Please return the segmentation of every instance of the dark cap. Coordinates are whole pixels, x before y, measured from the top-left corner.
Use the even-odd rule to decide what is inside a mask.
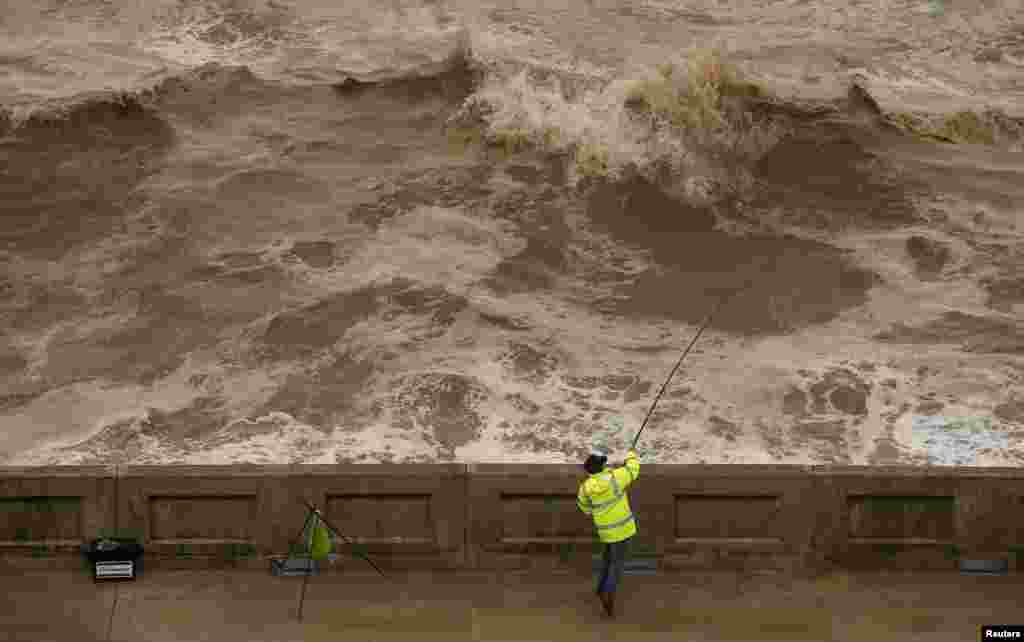
[[[592,453],[586,460],[583,465],[584,469],[591,474],[595,474],[603,470],[607,461],[607,456],[603,454],[594,454]]]

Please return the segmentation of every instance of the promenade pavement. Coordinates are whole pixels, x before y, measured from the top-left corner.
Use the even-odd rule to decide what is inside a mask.
[[[146,570],[134,581],[95,584],[85,571],[7,569],[0,571],[0,641],[9,642],[262,642],[528,640],[728,641],[767,640],[877,642],[963,642],[977,639],[982,624],[1024,624],[1024,576],[984,577],[944,573],[833,574],[814,579],[724,572],[625,577],[619,600],[620,615],[614,620],[605,619],[593,590],[593,578],[578,573],[500,572],[389,572],[386,578],[363,572],[329,573],[309,578],[301,623],[296,617],[303,578],[272,576],[268,570]]]

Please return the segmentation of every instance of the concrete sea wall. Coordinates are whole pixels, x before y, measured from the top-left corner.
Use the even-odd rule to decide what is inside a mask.
[[[80,565],[79,545],[103,534],[135,535],[146,548],[146,566],[267,565],[266,558],[285,555],[304,524],[306,500],[320,508],[330,523],[354,543],[341,546],[331,569],[368,569],[356,553],[366,553],[383,569],[463,569],[589,568],[597,548],[591,523],[574,505],[582,473],[577,465],[379,465],[181,466],[73,466],[0,469],[0,564],[31,565]],[[710,465],[646,465],[629,495],[640,529],[633,548],[634,556],[656,560],[660,569],[669,572],[691,569],[956,569],[959,558],[1008,559],[1013,573],[1024,556],[1024,469]]]

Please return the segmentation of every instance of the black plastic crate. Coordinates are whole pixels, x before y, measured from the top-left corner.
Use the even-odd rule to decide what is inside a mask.
[[[1005,559],[965,559],[959,562],[960,573],[966,575],[1008,575],[1009,571],[1009,561]]]
[[[133,540],[111,538],[94,540],[88,544],[82,546],[83,555],[88,559],[94,581],[127,580],[133,580],[137,578],[142,569],[142,561],[144,550],[142,545]]]
[[[280,577],[287,577],[311,575],[315,576],[319,574],[320,567],[318,561],[310,559],[296,558],[289,558],[285,559],[270,559],[270,569],[273,576]]]
[[[635,559],[627,559],[624,564],[623,575],[633,576],[642,575],[656,575],[659,571],[658,559],[648,558],[637,558]],[[595,556],[593,559],[592,567],[595,574],[599,574],[602,571],[603,561],[600,556]]]

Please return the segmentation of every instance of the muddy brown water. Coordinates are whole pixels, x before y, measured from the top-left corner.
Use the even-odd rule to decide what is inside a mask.
[[[676,202],[645,180],[605,186],[595,191],[588,209],[593,221],[619,241],[648,250],[658,266],[639,275],[635,282],[621,287],[626,296],[609,308],[616,313],[666,317],[697,325],[722,298],[728,297],[729,311],[712,319],[712,327],[728,332],[750,334],[783,332],[805,325],[829,321],[841,310],[864,303],[867,291],[878,279],[877,275],[852,265],[840,250],[826,244],[794,238],[764,236],[739,238],[714,229],[716,220],[713,213]]]
[[[0,461],[11,463],[370,461],[574,461],[611,416],[638,426],[659,383],[708,311],[724,296],[739,292],[716,317],[649,427],[652,460],[663,462],[921,462],[909,407],[934,416],[990,416],[1006,447],[979,455],[981,464],[1021,464],[1021,240],[1024,182],[1019,148],[927,144],[878,125],[881,111],[960,108],[951,97],[972,95],[1005,106],[1021,96],[1012,79],[1017,53],[1003,2],[976,8],[990,20],[969,32],[899,7],[871,29],[854,20],[865,8],[844,5],[849,24],[823,26],[797,6],[679,7],[637,0],[613,7],[581,2],[548,7],[403,2],[386,8],[320,7],[307,2],[154,4],[129,9],[102,3],[43,3],[4,17],[0,61]],[[697,204],[671,181],[642,172],[578,185],[571,153],[515,152],[453,145],[445,126],[467,99],[488,96],[534,118],[524,128],[558,125],[571,138],[583,124],[611,138],[627,135],[601,116],[593,89],[638,77],[688,42],[703,42],[718,33],[743,44],[733,57],[774,90],[794,89],[800,100],[771,107],[788,118],[788,132],[750,164],[746,191]],[[940,63],[925,56],[924,26],[963,44]],[[863,62],[864,90],[848,91],[843,59]],[[541,79],[562,81],[561,98],[544,103]],[[994,46],[1005,53],[980,72],[974,56]],[[917,80],[925,76],[957,90],[938,98]]]

